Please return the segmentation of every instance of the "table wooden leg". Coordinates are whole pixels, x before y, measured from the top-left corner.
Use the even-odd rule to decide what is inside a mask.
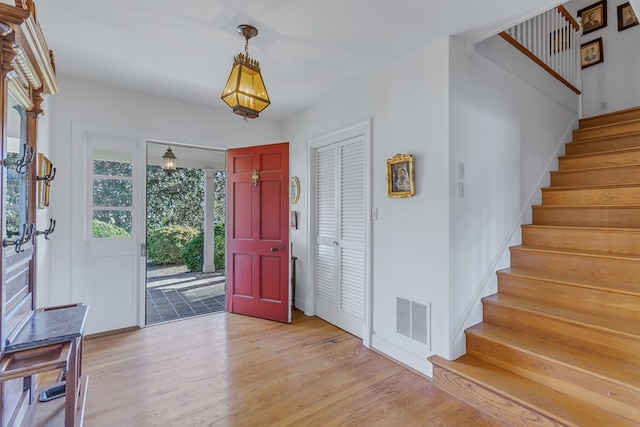
[[[75,427],[76,423],[76,413],[78,394],[79,366],[78,367],[79,357],[79,339],[77,338],[72,341],[71,352],[67,368],[65,394],[65,427]]]

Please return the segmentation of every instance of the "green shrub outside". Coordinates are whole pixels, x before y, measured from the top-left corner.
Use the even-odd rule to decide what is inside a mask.
[[[182,264],[182,253],[184,248],[187,243],[198,235],[198,230],[190,227],[177,225],[158,228],[147,235],[147,252],[148,262],[155,265],[164,264]]]
[[[203,263],[204,232],[200,232],[198,235],[186,244],[182,253],[182,260],[189,270],[190,271],[202,271]],[[221,223],[215,225],[214,250],[214,262],[217,269],[225,269],[225,223],[219,224]]]
[[[92,227],[93,237],[99,238],[122,237],[129,237],[130,235],[126,230],[120,227],[98,220],[93,219]]]
[[[197,236],[185,244],[184,248],[182,252],[181,257],[183,262],[191,272],[202,271],[202,265],[204,238],[204,232],[200,232]]]
[[[216,235],[214,239],[215,249],[214,257],[216,269],[221,270],[225,270],[225,234],[220,235]]]

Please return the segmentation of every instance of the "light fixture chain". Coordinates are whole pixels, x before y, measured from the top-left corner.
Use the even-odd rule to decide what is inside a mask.
[[[247,35],[245,38],[246,42],[245,40],[245,52],[247,59],[249,56],[248,52],[249,42],[249,38]]]

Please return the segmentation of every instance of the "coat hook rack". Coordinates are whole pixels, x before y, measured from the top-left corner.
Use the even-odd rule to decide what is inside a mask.
[[[35,233],[36,236],[43,235],[46,240],[48,240],[51,238],[49,237],[55,230],[56,224],[56,220],[52,218],[50,218],[49,227],[46,229],[42,231],[36,230]]]
[[[17,162],[16,167],[16,171],[20,174],[26,174],[26,169],[32,162],[34,158],[35,152],[35,148],[31,147],[24,143],[23,146],[22,155],[21,159]]]
[[[2,244],[3,247],[12,246],[13,244],[16,253],[20,253],[24,251],[21,245],[23,245],[31,240],[33,236],[34,230],[35,225],[32,223],[27,225],[28,224],[24,223],[22,229],[22,233],[15,240],[11,240],[3,239]]]
[[[44,181],[44,185],[50,186],[51,180],[52,182],[55,178],[56,172],[56,168],[54,167],[49,169],[49,171],[46,175],[42,177],[40,176],[36,176],[36,180],[39,181]]]

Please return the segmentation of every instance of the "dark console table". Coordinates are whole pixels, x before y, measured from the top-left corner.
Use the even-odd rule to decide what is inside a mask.
[[[14,336],[7,340],[4,356],[0,361],[0,381],[22,378],[56,369],[66,369],[65,404],[65,427],[73,427],[82,425],[86,395],[87,382],[88,378],[82,375],[81,369],[82,357],[82,346],[88,306],[80,304],[36,310]]]

